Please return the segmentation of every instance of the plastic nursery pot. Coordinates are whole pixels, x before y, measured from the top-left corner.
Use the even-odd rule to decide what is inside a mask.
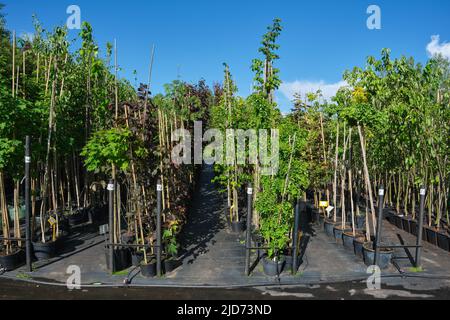
[[[293,270],[293,256],[291,255],[285,255],[284,258],[285,262],[284,267],[283,269],[287,271],[292,272]]]
[[[403,215],[400,215],[396,214],[395,216],[394,214],[394,219],[396,227],[400,229],[403,229]]]
[[[353,250],[354,252],[354,242],[356,238],[360,238],[365,236],[364,235],[360,233],[356,233],[356,236],[353,235],[353,231],[350,230],[343,233],[342,236],[343,244],[346,249]]]
[[[266,257],[262,259],[264,274],[268,276],[276,276],[280,275],[283,271],[285,264],[285,257],[280,257],[282,258],[273,260]]]
[[[113,253],[114,265],[114,272],[125,270],[132,266],[132,262],[131,253],[129,249],[127,248],[119,248],[121,247],[114,249]],[[112,271],[112,266],[110,265],[109,252],[109,248],[105,246],[105,253],[107,269]]]
[[[140,266],[140,265],[144,259],[144,256],[143,252],[139,251],[133,251],[131,259],[132,259],[132,266],[136,267]]]
[[[245,231],[245,225],[243,221],[238,221],[240,222],[231,222],[231,229],[233,233],[241,233]]]
[[[393,250],[389,249],[381,249],[380,252],[380,257],[378,262],[377,263],[379,267],[383,270],[388,268],[391,262],[393,253]],[[367,266],[371,266],[374,265],[375,259],[375,251],[373,248],[373,244],[371,243],[365,243],[363,247],[364,261]]]
[[[177,269],[179,265],[179,261],[175,258],[171,257],[170,258],[166,258],[163,263],[163,268],[165,273],[170,273]]]
[[[71,227],[75,227],[86,222],[87,218],[86,209],[82,208],[83,209],[77,209],[75,212],[68,216],[68,220],[69,224]]]
[[[43,243],[39,241],[35,241],[37,242],[32,242],[33,250],[35,258],[40,261],[41,260],[47,260],[52,258],[55,257],[57,250],[57,245],[56,241],[48,241],[44,243]]]
[[[410,220],[410,233],[415,236],[419,235],[418,234],[418,222],[415,220]]]
[[[333,228],[333,231],[336,242],[342,244],[343,242],[343,235],[345,232],[349,232],[353,230],[350,227],[346,226],[347,227],[342,227],[342,225],[338,225]]]
[[[60,252],[65,249],[64,248],[66,241],[69,235],[69,232],[63,230],[61,231],[60,231],[58,236],[56,240],[55,241],[55,246],[56,252]]]
[[[439,248],[444,249],[442,250],[450,251],[450,239],[448,234],[446,231],[442,230],[443,231],[437,232],[437,241]]]
[[[427,240],[430,243],[437,246],[437,230],[433,227],[425,227]]]
[[[354,251],[355,255],[361,258],[362,259],[364,258],[363,247],[366,242],[366,238],[363,236],[359,236],[361,237],[355,237],[353,243]]]
[[[334,237],[334,230],[333,230],[336,224],[335,222],[327,219],[325,219],[324,224],[324,229],[326,234],[330,237]]]
[[[5,272],[6,271],[12,271],[24,265],[25,263],[26,258],[25,251],[21,250],[22,249],[17,249],[14,253],[7,255],[2,254],[4,253],[0,253],[0,268],[3,268]]]
[[[140,265],[141,275],[146,278],[151,278],[156,276],[157,275],[157,271],[156,260],[154,257],[149,257],[148,263],[146,265],[143,261]]]
[[[402,226],[404,231],[408,233],[411,233],[411,222],[412,218],[408,216],[402,218]]]

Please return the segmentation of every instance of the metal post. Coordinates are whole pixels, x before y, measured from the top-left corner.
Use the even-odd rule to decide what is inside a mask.
[[[251,183],[248,187],[247,192],[248,199],[247,212],[247,219],[246,240],[246,257],[245,270],[245,274],[250,277],[250,268],[251,240],[252,223],[253,199],[253,191]]]
[[[114,198],[115,182],[114,180],[110,180],[108,186],[107,191],[108,189],[109,209],[109,258],[109,265],[112,273],[116,272],[115,271],[114,260],[114,229],[115,231],[114,222]]]
[[[379,190],[378,219],[377,227],[377,231],[375,247],[375,254],[374,265],[378,265],[379,260],[380,256],[380,250],[382,231],[383,216],[384,206],[384,199],[385,191],[383,186],[381,186]]]
[[[425,202],[426,194],[426,187],[421,187],[420,192],[420,208],[418,225],[417,240],[416,257],[415,262],[416,268],[421,268],[421,264],[422,244],[423,231],[424,217]]]
[[[162,195],[163,187],[160,181],[158,181],[157,186],[157,224],[156,228],[157,228],[156,232],[157,240],[156,250],[157,262],[157,277],[161,277],[162,273],[161,262],[161,229],[162,201]]]
[[[32,258],[31,235],[31,181],[30,176],[31,154],[31,140],[30,136],[26,136],[25,164],[25,196],[26,218],[26,260],[27,270],[32,273]]]
[[[299,252],[298,243],[298,236],[300,224],[300,200],[298,200],[295,209],[295,218],[293,236],[293,250],[292,255],[293,253],[292,271],[293,275],[297,275],[298,255],[298,250]]]

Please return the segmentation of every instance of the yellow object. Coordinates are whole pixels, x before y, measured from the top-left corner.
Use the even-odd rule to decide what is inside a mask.
[[[319,206],[319,207],[324,208],[328,208],[329,206],[329,205],[328,201],[320,201]]]

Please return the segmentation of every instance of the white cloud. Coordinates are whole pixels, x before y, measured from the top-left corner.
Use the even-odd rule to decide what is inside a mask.
[[[450,43],[446,42],[444,42],[440,43],[440,36],[438,35],[433,35],[431,38],[431,42],[427,45],[426,49],[429,56],[432,57],[440,54],[441,55],[446,58],[450,60]]]
[[[288,99],[292,101],[295,93],[300,93],[304,97],[306,93],[316,92],[321,89],[324,99],[329,100],[335,95],[339,88],[344,87],[348,85],[346,81],[340,81],[336,83],[331,83],[329,84],[324,81],[312,82],[314,81],[301,81],[297,80],[293,82],[285,82],[280,86],[280,90],[284,95]]]

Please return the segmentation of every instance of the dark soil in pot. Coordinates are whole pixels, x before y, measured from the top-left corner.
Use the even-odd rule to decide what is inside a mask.
[[[157,263],[155,258],[154,257],[150,257],[148,261],[148,264],[145,264],[143,261],[140,265],[141,275],[146,278],[152,278],[156,276],[157,274]]]
[[[342,244],[343,242],[343,235],[345,232],[349,232],[353,230],[352,229],[348,227],[343,227],[340,225],[336,226],[335,226],[333,230],[334,236],[337,243]]]
[[[45,244],[40,241],[32,242],[33,250],[35,258],[40,261],[41,260],[48,260],[56,256],[57,250],[57,242],[48,240]]]
[[[427,241],[432,244],[437,246],[437,232],[436,228],[432,227],[427,227],[425,228],[426,232]]]
[[[242,221],[238,221],[240,222],[231,222],[231,229],[233,233],[241,233],[245,231],[245,223]]]
[[[115,267],[113,271],[116,272],[128,269],[132,264],[131,251],[127,248],[116,248],[118,249],[114,249],[113,260],[114,258],[114,267]],[[106,263],[108,270],[111,270],[109,255],[109,248],[106,248],[105,252],[106,262]]]
[[[449,235],[446,231],[442,230],[443,231],[437,232],[437,241],[439,248],[440,248],[446,251],[450,251],[450,240]]]
[[[336,224],[335,222],[331,220],[325,219],[324,224],[324,229],[326,234],[330,237],[334,237],[334,228]]]
[[[281,274],[285,265],[285,258],[283,257],[275,261],[266,257],[265,256],[262,260],[263,268],[265,275],[270,276],[276,276]]]
[[[381,249],[380,252],[380,257],[378,262],[378,266],[383,270],[388,268],[390,265],[392,258],[393,254],[393,250],[389,249]],[[371,243],[366,243],[363,247],[364,261],[367,266],[371,266],[374,265],[375,257],[375,251],[373,248],[373,244]]]
[[[4,252],[0,253],[0,268],[4,269],[4,271],[12,271],[24,265],[26,260],[26,258],[25,251],[21,249],[16,249],[14,253],[8,255],[4,255]]]

